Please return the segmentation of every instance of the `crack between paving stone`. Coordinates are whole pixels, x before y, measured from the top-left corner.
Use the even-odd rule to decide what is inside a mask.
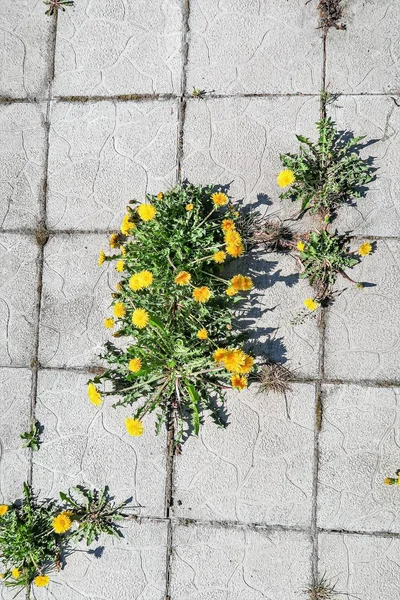
[[[170,600],[172,564],[173,538],[172,508],[173,504],[173,486],[175,443],[175,422],[174,409],[172,409],[168,417],[167,456],[166,490],[165,501],[165,516],[168,520],[167,541],[166,566],[165,600]],[[177,150],[176,163],[177,161],[176,180],[178,184],[182,183],[182,166],[183,156],[184,128],[186,113],[186,88],[187,80],[186,69],[188,60],[189,44],[189,21],[190,7],[189,0],[184,0],[182,14],[182,36],[181,40],[182,56],[181,87],[179,99],[178,115]]]
[[[186,93],[182,94],[139,94],[134,94],[107,96],[53,96],[53,101],[57,103],[114,102],[126,102],[131,101],[135,102],[179,100],[182,99],[200,101],[191,94]],[[202,100],[210,100],[244,98],[281,98],[302,97],[319,98],[321,93],[303,93],[299,92],[289,93],[263,93],[263,92],[228,94],[215,94],[207,91]],[[400,92],[396,90],[385,92],[338,93],[338,97],[398,97],[399,99],[393,98],[396,105],[400,106]],[[22,103],[31,104],[38,104],[47,102],[47,98],[30,97],[20,98],[4,97],[0,96],[0,105],[5,105]]]
[[[33,357],[30,366],[32,377],[30,400],[30,420],[32,425],[36,420],[36,412],[39,368],[40,319],[42,300],[43,277],[44,261],[44,247],[48,239],[48,234],[46,228],[46,216],[48,185],[49,143],[50,125],[52,101],[52,91],[54,78],[55,64],[55,50],[57,26],[57,12],[52,20],[52,28],[50,46],[50,58],[49,81],[45,121],[45,145],[44,178],[42,189],[41,200],[39,211],[39,221],[37,229],[32,232],[35,236],[38,247],[38,253],[36,262],[37,266],[37,285],[36,318],[35,327],[33,335],[34,339],[34,344]],[[33,449],[29,449],[28,483],[32,486],[33,480]],[[30,600],[31,596],[29,586],[26,591],[25,599]]]

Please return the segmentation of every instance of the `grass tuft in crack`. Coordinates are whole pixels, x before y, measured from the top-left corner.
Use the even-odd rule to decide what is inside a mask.
[[[271,361],[263,365],[260,372],[259,377],[260,384],[259,388],[260,392],[273,392],[284,393],[291,390],[290,382],[293,378],[292,372],[282,364]]]
[[[335,588],[336,584],[332,584],[327,578],[325,574],[318,578],[316,582],[310,585],[304,592],[308,600],[336,600],[338,593]]]

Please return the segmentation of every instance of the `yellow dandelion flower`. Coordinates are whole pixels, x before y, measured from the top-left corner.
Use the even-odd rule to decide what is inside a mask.
[[[218,251],[214,253],[213,258],[214,262],[221,264],[222,263],[226,260],[226,253],[223,251]]]
[[[285,169],[280,172],[277,177],[277,182],[279,187],[283,188],[288,186],[295,182],[295,175],[293,171],[288,169]]]
[[[18,568],[13,568],[11,572],[11,574],[14,579],[18,579],[20,575],[20,572]]]
[[[125,305],[121,302],[116,302],[113,307],[113,312],[114,316],[118,318],[122,318],[124,317],[126,313],[126,309]]]
[[[244,361],[242,365],[238,371],[238,373],[245,374],[249,373],[253,367],[254,363],[254,358],[248,355],[245,355],[245,357]]]
[[[307,298],[304,302],[305,307],[309,310],[312,311],[316,310],[319,306],[319,304],[312,298]]]
[[[5,579],[5,575],[6,576],[4,573],[0,573],[0,578],[1,580]]]
[[[238,291],[242,291],[243,290],[244,282],[244,276],[239,274],[239,275],[234,276],[231,281],[231,285]]]
[[[369,255],[372,251],[372,247],[371,243],[368,242],[361,244],[358,250],[358,254],[361,256],[365,256]]]
[[[253,289],[253,282],[251,278],[246,276],[242,278],[244,279],[243,280],[242,291],[249,291]]]
[[[177,275],[174,280],[177,285],[184,286],[189,284],[191,280],[191,274],[185,271],[180,271]]]
[[[233,220],[229,219],[224,219],[221,226],[223,231],[225,232],[235,230],[235,224]]]
[[[131,436],[138,437],[142,435],[144,431],[144,427],[141,421],[132,417],[126,417],[124,420],[127,433]]]
[[[226,231],[225,236],[225,242],[228,244],[233,244],[237,245],[242,243],[242,239],[240,235],[235,229]]]
[[[93,382],[88,383],[88,396],[91,403],[96,406],[100,406],[102,403],[102,396]]]
[[[238,349],[234,349],[232,350],[227,350],[227,351],[222,361],[225,367],[228,372],[238,373],[240,369],[245,365],[246,354],[242,351]]]
[[[128,369],[132,372],[136,373],[140,371],[142,367],[142,362],[140,358],[133,358],[135,359],[131,359],[128,364]]]
[[[115,322],[113,318],[105,318],[104,321],[104,326],[109,329],[113,328],[115,324]]]
[[[70,529],[72,525],[72,522],[70,516],[71,513],[68,511],[64,511],[54,518],[52,525],[53,529],[56,533],[60,534],[64,533]]]
[[[194,206],[192,203],[190,203],[185,206],[186,211],[188,211],[188,212],[193,210]]]
[[[109,246],[114,249],[119,247],[119,235],[116,233],[112,233],[109,240]]]
[[[222,348],[219,348],[214,352],[213,357],[214,361],[218,362],[222,362],[226,354],[227,350]]]
[[[211,198],[215,206],[223,206],[227,204],[229,200],[227,195],[221,192],[217,192],[213,194],[212,193]]]
[[[204,340],[208,338],[208,333],[207,329],[203,328],[199,330],[196,335],[197,335],[197,338],[201,340]]]
[[[137,209],[140,218],[145,222],[150,221],[154,219],[156,214],[156,209],[153,205],[149,204],[141,204]]]
[[[396,479],[387,477],[387,478],[384,479],[384,484],[389,485],[394,485],[397,481]]]
[[[201,303],[205,303],[210,299],[211,295],[211,291],[208,287],[204,286],[199,287],[201,288],[194,288],[192,295],[193,299],[197,302]]]
[[[145,270],[135,274],[130,277],[129,282],[129,286],[133,291],[137,291],[144,288],[148,287],[152,284],[153,280],[153,274],[149,271]]]
[[[157,195],[157,199],[160,200],[162,200],[164,196],[162,192],[159,192]]]
[[[125,256],[127,252],[125,247],[123,246],[121,246],[120,251],[121,251],[121,255]]]
[[[9,509],[8,505],[0,505],[0,517],[4,516],[8,511]]]
[[[150,271],[146,270],[144,270],[139,273],[141,285],[142,288],[146,288],[150,286],[153,282],[153,275]]]
[[[135,227],[134,223],[130,220],[130,215],[126,214],[123,219],[120,229],[123,235],[128,236],[129,236],[131,232],[134,228]]]
[[[301,252],[304,251],[305,247],[305,243],[300,240],[299,240],[296,245],[298,250]]]
[[[246,377],[235,374],[234,374],[231,379],[231,383],[233,388],[237,389],[240,391],[247,387],[248,386],[248,382]]]
[[[106,256],[103,250],[100,250],[99,256],[98,259],[98,266],[102,266],[106,259]]]
[[[117,272],[122,272],[124,269],[124,260],[120,259],[121,260],[118,260],[116,264],[116,268]]]
[[[122,285],[119,281],[116,285],[116,290],[120,292],[121,290],[122,292],[123,287],[122,289]]]
[[[149,320],[149,316],[148,312],[144,309],[142,308],[138,308],[133,311],[132,316],[132,324],[136,326],[137,328],[141,329],[145,328],[148,324]]]
[[[238,293],[238,289],[231,285],[231,286],[228,287],[225,292],[226,294],[227,295],[231,297],[237,294]]]
[[[35,586],[40,587],[47,587],[50,581],[50,578],[46,575],[38,575],[33,581]]]
[[[244,247],[242,243],[238,243],[240,244],[228,244],[226,247],[226,252],[231,256],[236,258],[241,256],[244,252]]]

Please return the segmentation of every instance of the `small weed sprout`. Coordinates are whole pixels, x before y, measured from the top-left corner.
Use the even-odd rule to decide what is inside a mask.
[[[60,497],[71,512],[78,525],[72,534],[73,538],[79,541],[85,539],[88,546],[99,537],[102,533],[122,537],[121,533],[116,522],[123,519],[122,509],[128,504],[129,500],[118,505],[113,502],[113,498],[109,494],[108,487],[105,487],[102,492],[95,490],[91,491],[83,486],[78,486],[74,488],[75,496],[69,490],[68,494],[60,491]],[[77,494],[80,498],[75,498]]]
[[[20,438],[26,442],[23,445],[24,448],[29,448],[35,451],[38,451],[40,447],[40,435],[44,429],[37,420],[31,426],[30,430],[20,434]]]
[[[65,7],[72,6],[74,6],[74,0],[47,0],[43,3],[49,6],[45,13],[46,15],[51,16],[55,14],[60,10],[65,11]]]
[[[300,252],[300,260],[303,270],[299,277],[308,279],[310,284],[315,289],[315,299],[310,299],[308,308],[312,310],[316,308],[311,302],[320,302],[325,300],[331,295],[333,286],[339,274],[356,285],[361,285],[351,279],[344,271],[345,268],[350,268],[359,263],[360,259],[353,253],[349,252],[347,248],[347,238],[329,233],[325,228],[320,232],[311,232],[308,243],[301,242],[297,244]]]
[[[346,140],[344,134],[339,133],[335,128],[335,124],[329,117],[317,122],[319,137],[316,143],[301,135],[296,136],[301,145],[298,154],[287,153],[279,156],[285,169],[278,176],[278,186],[289,188],[279,196],[282,200],[287,199],[300,203],[302,212],[309,210],[312,214],[317,213],[327,220],[339,206],[352,198],[361,197],[360,188],[372,180],[371,169],[365,160],[361,159],[356,152],[358,144],[365,136],[351,138]]]
[[[206,95],[206,91],[199,88],[194,87],[193,89],[192,96],[193,98],[202,99]]]

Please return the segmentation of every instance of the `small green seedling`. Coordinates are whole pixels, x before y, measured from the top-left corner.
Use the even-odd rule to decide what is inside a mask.
[[[43,2],[50,7],[45,12],[46,15],[51,16],[55,14],[60,10],[65,11],[65,7],[72,6],[74,6],[74,0],[47,0]]]
[[[20,438],[26,442],[23,445],[24,448],[29,448],[35,451],[38,451],[40,447],[40,436],[43,430],[43,428],[37,420],[31,426],[30,430],[21,434],[20,433]]]

